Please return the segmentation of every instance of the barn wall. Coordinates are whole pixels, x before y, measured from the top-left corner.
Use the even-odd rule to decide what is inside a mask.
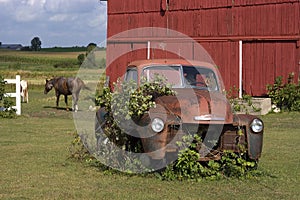
[[[117,0],[112,0],[108,2],[108,37],[123,31],[135,28],[144,27],[163,27],[172,29],[186,34],[192,37],[206,37],[235,36],[284,36],[288,35],[293,36],[300,34],[299,23],[300,8],[298,0],[292,0],[280,1],[282,4],[276,4],[277,1],[266,0],[254,1],[235,1],[235,7],[228,3],[233,1],[222,0],[218,3],[220,1],[188,0],[170,0],[169,10],[165,12],[163,16],[160,10],[160,0],[153,0],[149,1],[141,0],[127,0],[121,2]]]
[[[272,84],[275,77],[280,75],[286,77],[289,73],[294,72],[296,82],[299,75],[300,61],[300,0],[258,0],[254,1],[244,0],[165,0],[128,0],[124,1],[114,0],[108,0],[108,42],[110,37],[121,32],[142,27],[162,27],[178,31],[189,36],[202,45],[206,49],[213,59],[220,70],[227,90],[228,89],[239,84],[239,41],[243,41],[243,91],[248,94],[259,96],[266,94],[266,84]],[[146,46],[145,42],[155,36],[150,32],[141,34],[147,36],[144,41],[145,49],[139,50],[132,49],[132,44],[122,44],[129,48],[136,53],[127,53],[112,64],[112,70],[108,69],[108,73],[113,77],[117,77],[120,72],[124,73],[124,68],[129,61],[146,58],[147,54]],[[113,62],[108,59],[115,59],[119,49],[114,41],[110,41],[107,47],[108,63]],[[151,58],[175,56],[152,48]],[[181,52],[189,53],[191,50],[179,48],[180,56],[187,57]],[[136,39],[128,36],[127,40],[132,41]]]
[[[286,82],[289,74],[293,72],[296,73],[296,77],[298,78],[299,72],[299,47],[297,56],[297,51],[291,51],[292,48],[297,50],[295,41],[278,41],[274,42],[264,41],[259,42],[257,41],[253,41],[244,43],[243,50],[244,54],[243,61],[244,64],[243,69],[243,80],[245,83],[243,88],[248,94],[256,96],[258,94],[266,95],[266,85],[272,83],[277,76],[283,76]]]

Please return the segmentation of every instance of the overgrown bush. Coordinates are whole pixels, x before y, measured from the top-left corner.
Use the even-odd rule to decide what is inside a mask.
[[[5,91],[5,83],[4,79],[0,74],[0,118],[12,118],[16,117],[16,109],[12,109],[13,103],[9,97],[4,97]]]
[[[132,170],[133,164],[136,169],[142,166],[138,159],[133,156],[127,156],[131,153],[143,153],[142,145],[137,139],[128,134],[119,126],[122,120],[123,125],[129,119],[138,121],[143,114],[151,108],[155,106],[155,99],[160,96],[167,95],[176,95],[169,85],[165,84],[165,80],[161,77],[156,77],[155,82],[148,82],[143,80],[139,88],[137,83],[133,81],[123,83],[117,82],[114,86],[116,90],[112,93],[108,87],[104,87],[101,95],[96,97],[96,104],[107,111],[105,124],[101,127],[109,139],[104,139],[102,148],[104,151],[100,152],[102,161],[98,162],[93,159],[88,159],[94,166],[96,162],[102,168],[104,167],[100,162],[107,163],[111,168],[121,169],[126,172],[129,165]],[[221,160],[217,161],[199,162],[200,155],[198,149],[202,142],[200,136],[196,135],[189,135],[184,137],[183,141],[177,142],[179,149],[183,149],[180,152],[177,160],[169,165],[163,170],[156,175],[163,180],[182,180],[219,179],[223,177],[245,177],[251,174],[256,165],[256,161],[252,161],[247,158],[246,149],[241,146],[239,154],[230,151],[220,152],[222,156]],[[86,150],[82,144],[78,146],[78,142],[81,142],[80,138],[75,138],[72,144],[74,150],[74,146],[76,150],[71,152],[74,158],[87,158]],[[125,154],[112,147],[116,145],[123,149],[130,153]],[[96,137],[100,138],[101,136],[96,131]],[[111,156],[119,159],[109,159],[112,157]]]
[[[267,93],[268,95],[271,99],[273,104],[277,106],[279,108],[284,111],[300,111],[300,84],[298,83],[299,84],[294,83],[294,73],[290,73],[288,77],[287,83],[283,83],[283,78],[282,76],[276,77],[276,78],[273,85],[270,84],[266,86],[268,91]]]
[[[241,147],[241,153],[237,153],[230,151],[226,151],[222,152],[221,160],[212,160],[205,162],[199,162],[200,155],[197,149],[198,146],[201,146],[201,137],[197,136],[185,136],[182,143],[178,143],[179,146],[186,145],[189,147],[180,151],[178,158],[175,162],[167,166],[166,170],[161,173],[161,178],[164,180],[192,180],[207,179],[214,180],[219,179],[223,177],[235,177],[240,178],[250,176],[255,173],[256,165],[256,161],[252,161],[248,159],[244,149],[243,152]],[[190,137],[194,137],[192,141]]]
[[[173,95],[176,93],[171,89],[171,85],[166,84],[165,78],[157,76],[153,82],[148,82],[143,80],[140,86],[138,87],[136,81],[131,81],[122,83],[119,81],[114,85],[115,90],[112,94],[109,87],[105,87],[101,96],[96,97],[96,104],[106,109],[107,113],[106,119],[106,123],[104,126],[104,132],[108,134],[109,139],[119,146],[128,150],[131,149],[135,149],[136,144],[132,144],[131,136],[125,133],[120,127],[121,120],[126,123],[126,120],[131,120],[138,121],[143,114],[151,108],[155,106],[155,99],[160,96],[169,95]]]
[[[101,127],[109,140],[103,139],[103,141],[98,138],[103,138],[102,133],[96,133],[96,136],[103,144],[100,155],[96,155],[102,160],[99,163],[87,155],[88,152],[84,146],[83,142],[79,136],[75,137],[71,144],[70,152],[72,158],[79,160],[87,160],[94,166],[96,162],[98,167],[108,169],[118,169],[130,173],[129,169],[135,169],[141,171],[148,171],[152,169],[147,169],[143,166],[138,158],[136,158],[134,153],[142,153],[143,151],[141,141],[137,138],[125,132],[129,130],[125,130],[119,125],[126,123],[131,120],[138,120],[146,111],[155,106],[155,99],[160,96],[167,95],[174,95],[175,93],[162,77],[157,76],[153,82],[142,81],[141,85],[138,87],[136,82],[132,81],[121,83],[119,80],[114,86],[115,89],[113,93],[109,87],[103,87],[102,93],[96,97],[96,105],[106,109],[106,113],[107,111],[105,124]],[[127,153],[125,154],[114,147],[115,144],[121,149],[126,150]],[[105,168],[101,162],[106,164],[110,167]],[[110,159],[112,158],[119,158],[117,159]]]

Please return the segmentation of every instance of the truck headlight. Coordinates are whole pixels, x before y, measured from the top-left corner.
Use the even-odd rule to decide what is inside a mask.
[[[263,122],[259,119],[254,119],[250,125],[251,130],[255,133],[258,133],[262,131],[264,127],[263,124]]]
[[[164,124],[163,120],[162,120],[159,118],[154,118],[152,121],[151,126],[152,130],[157,133],[161,132],[164,128]]]

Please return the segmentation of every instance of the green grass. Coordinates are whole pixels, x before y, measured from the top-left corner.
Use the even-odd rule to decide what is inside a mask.
[[[69,154],[68,149],[72,140],[75,128],[71,113],[61,109],[54,109],[55,100],[53,91],[47,95],[43,95],[43,88],[36,86],[29,91],[29,104],[22,103],[22,116],[12,119],[0,119],[0,199],[137,199],[254,199],[299,199],[300,149],[300,113],[269,114],[263,117],[266,127],[263,152],[258,168],[266,174],[262,176],[250,179],[226,179],[219,181],[181,182],[173,182],[161,181],[153,176],[145,177],[137,175],[109,174],[84,164],[68,159]],[[63,98],[59,104],[64,107]]]

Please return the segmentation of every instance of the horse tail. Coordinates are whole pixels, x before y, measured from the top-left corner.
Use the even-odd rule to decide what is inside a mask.
[[[84,89],[91,91],[92,91],[92,89],[85,85],[84,86],[83,90]]]
[[[81,89],[85,89],[91,91],[93,91],[87,86],[86,85],[80,78],[76,77],[76,79],[81,83],[80,86],[81,84]]]

